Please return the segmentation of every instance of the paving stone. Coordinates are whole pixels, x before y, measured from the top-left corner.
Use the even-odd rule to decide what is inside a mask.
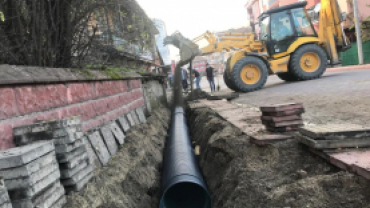
[[[259,107],[262,112],[278,112],[294,110],[299,109],[304,109],[303,104],[297,103],[288,103],[286,104],[280,104],[268,106]]]
[[[59,154],[56,154],[56,157],[59,163],[64,163],[68,162],[72,160],[79,155],[84,154],[82,153],[87,152],[86,144],[84,142],[81,146],[71,151],[71,152]]]
[[[59,163],[59,167],[61,171],[62,170],[71,169],[77,166],[83,162],[83,161],[88,160],[88,156],[87,152],[83,152],[83,153],[75,157],[71,160],[65,163]]]
[[[8,190],[9,195],[11,200],[20,200],[28,198],[31,198],[35,196],[39,193],[44,190],[52,184],[60,179],[60,171],[59,170],[55,171],[44,178],[40,181],[35,184],[31,187],[25,188],[20,189]]]
[[[292,110],[277,112],[262,112],[263,116],[275,116],[273,117],[283,116],[300,115],[304,113],[306,111],[303,109],[296,109]]]
[[[17,167],[22,166],[54,150],[54,145],[52,141],[42,141],[33,144],[21,147],[13,148],[6,150],[0,151],[0,169],[3,169]]]
[[[65,128],[59,129],[57,129],[53,130],[53,138],[56,138],[66,136],[74,136],[74,133],[78,132],[82,132],[82,125],[77,125],[79,126]]]
[[[96,131],[88,136],[88,138],[93,149],[99,159],[99,160],[103,166],[107,164],[110,158],[110,154],[105,144],[98,131]]]
[[[33,132],[34,133],[45,131],[47,131],[51,129],[57,129],[70,127],[74,127],[80,125],[81,125],[81,121],[80,117],[71,117],[65,119],[50,121],[41,122],[28,125],[21,126],[13,128],[13,134],[16,136],[24,134]]]
[[[366,128],[360,125],[350,124],[326,124],[324,125],[310,126],[300,129],[300,133],[314,139],[331,139],[335,140],[340,139],[351,139],[361,137],[369,137],[370,133],[370,128]]]
[[[81,180],[75,185],[71,186],[65,186],[65,190],[67,194],[71,193],[72,192],[77,192],[81,190],[83,189],[81,188],[84,188],[87,183],[93,178],[94,174],[92,171],[90,174],[89,174]]]
[[[89,163],[93,165],[98,168],[102,167],[102,165],[100,161],[92,147],[89,140],[88,139],[86,135],[84,138],[83,138],[88,155],[89,159]]]
[[[128,113],[126,116],[129,123],[131,127],[135,126],[136,125],[135,121],[132,116],[131,113]]]
[[[93,172],[94,168],[92,165],[91,165],[86,168],[82,170],[68,179],[65,179],[61,180],[61,183],[65,186],[71,186],[76,185],[79,181],[83,180],[86,176]]]
[[[50,208],[63,208],[63,207],[67,202],[67,201],[65,196],[62,196],[57,202],[53,204]]]
[[[65,136],[54,138],[54,144],[57,145],[69,144],[72,143],[81,138],[85,135],[84,134],[83,132],[74,132],[76,133],[72,133],[66,136]]]
[[[101,134],[103,139],[104,140],[107,147],[111,156],[114,156],[118,150],[118,146],[114,136],[111,129],[109,125],[101,128],[100,129]]]
[[[124,143],[125,136],[121,129],[116,122],[112,122],[114,123],[110,124],[110,128],[115,138],[118,143],[118,144],[123,145]]]
[[[135,123],[136,124],[140,124],[140,122],[136,113],[135,110],[131,111],[130,113]]]
[[[306,136],[302,135],[298,137],[299,141],[304,144],[315,149],[327,149],[348,148],[355,148],[370,147],[370,140],[368,137],[364,137],[349,139],[344,139],[332,140],[334,139],[328,140],[316,140]]]
[[[147,119],[146,121],[146,117],[144,113],[143,108],[137,108],[136,111],[137,114],[141,123],[146,123]]]
[[[69,144],[61,144],[55,145],[55,150],[57,154],[60,154],[72,152],[74,150],[82,146],[80,145],[83,145],[83,141],[80,139],[79,139],[74,142]]]
[[[304,125],[296,125],[296,126],[280,127],[266,127],[267,130],[271,132],[288,132],[297,131]]]
[[[7,188],[7,189],[11,190],[16,189],[31,187],[32,186],[53,172],[58,171],[59,171],[59,167],[57,163],[55,162],[52,163],[47,165],[43,168],[29,176],[20,178],[12,179],[5,179],[5,184]]]
[[[56,162],[55,152],[53,151],[23,166],[13,168],[9,168],[0,170],[0,175],[4,177],[6,179],[11,179],[23,177],[26,177],[38,171],[47,165],[53,162]]]
[[[74,175],[78,173],[80,171],[86,168],[89,164],[88,160],[83,160],[80,164],[75,167],[71,169],[66,169],[60,170],[61,174],[61,179],[66,179],[70,178]]]
[[[273,122],[278,123],[276,122],[291,121],[298,120],[302,120],[302,117],[299,115],[292,115],[290,116],[283,116],[279,117],[267,116],[262,116],[261,119],[262,121]]]
[[[271,128],[280,127],[287,127],[292,126],[303,125],[303,121],[301,120],[297,120],[293,121],[284,121],[280,122],[266,121],[261,122],[268,127],[273,127]]]
[[[36,198],[42,198],[43,200],[38,199],[35,201],[39,202],[37,203],[32,199],[28,199],[22,200],[12,201],[13,208],[26,208],[45,207],[50,207],[54,204],[63,196],[64,196],[65,192],[64,188],[61,186],[60,186],[56,188],[50,188],[55,190],[53,192],[47,191],[45,193],[38,197]]]
[[[290,135],[276,134],[265,134],[263,135],[257,135],[251,136],[251,143],[253,143],[259,145],[266,145],[277,142],[284,141],[288,139],[292,139],[294,137]]]
[[[117,122],[119,126],[123,131],[125,133],[127,133],[130,128],[130,125],[128,120],[127,120],[125,116],[121,116],[121,117],[117,119]]]

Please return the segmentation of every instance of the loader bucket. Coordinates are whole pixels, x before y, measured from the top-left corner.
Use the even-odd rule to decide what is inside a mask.
[[[178,48],[179,48],[180,52],[181,61],[184,62],[188,62],[194,57],[202,54],[201,49],[200,51],[199,46],[190,40],[182,36],[182,34],[178,32],[176,32],[170,36],[167,36],[164,40],[164,45],[172,44],[173,45]]]

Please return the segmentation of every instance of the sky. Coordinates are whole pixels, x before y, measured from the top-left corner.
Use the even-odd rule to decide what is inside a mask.
[[[244,7],[248,0],[137,0],[137,1],[145,11],[150,18],[155,18],[163,20],[165,22],[167,29],[167,34],[170,35],[176,31],[180,31],[187,38],[192,39],[202,34],[208,30],[212,32],[227,30],[227,29],[243,27],[248,25],[247,14],[246,8]],[[171,55],[172,59],[178,59],[178,51],[174,47],[170,47]]]

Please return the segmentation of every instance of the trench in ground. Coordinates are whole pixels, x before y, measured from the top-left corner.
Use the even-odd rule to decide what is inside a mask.
[[[214,208],[301,208],[305,207],[330,208],[351,208],[370,207],[370,182],[362,177],[347,173],[333,166],[317,156],[311,153],[302,145],[298,143],[295,139],[264,147],[259,147],[251,144],[247,135],[243,134],[240,130],[211,110],[206,108],[188,110],[188,124],[193,142],[200,147],[199,163],[213,200]]]

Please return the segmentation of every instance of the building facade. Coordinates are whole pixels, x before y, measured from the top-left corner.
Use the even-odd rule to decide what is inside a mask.
[[[204,57],[202,56],[199,56],[195,57],[195,58],[192,63],[193,69],[194,69],[201,73],[204,73],[206,69],[206,65],[208,60]]]
[[[162,58],[164,63],[162,64],[166,65],[170,65],[171,63],[171,59],[170,52],[168,46],[163,44],[163,41],[164,39],[167,35],[167,31],[166,27],[165,22],[159,19],[152,19],[153,22],[159,32],[155,37],[156,41],[156,45],[158,49],[159,53]]]

